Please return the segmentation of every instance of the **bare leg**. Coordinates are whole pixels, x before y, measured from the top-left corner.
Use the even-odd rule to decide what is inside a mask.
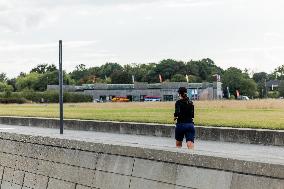
[[[176,146],[177,148],[181,148],[182,146],[182,141],[176,141]]]
[[[188,141],[187,144],[188,149],[189,149],[193,150],[194,148],[194,143],[192,141]]]

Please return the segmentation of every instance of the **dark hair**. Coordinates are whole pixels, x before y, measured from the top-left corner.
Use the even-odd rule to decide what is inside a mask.
[[[187,93],[187,89],[184,87],[180,87],[178,90],[178,92],[181,96],[183,98],[188,100]]]

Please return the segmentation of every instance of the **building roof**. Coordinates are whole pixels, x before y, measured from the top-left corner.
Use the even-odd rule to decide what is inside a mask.
[[[279,85],[281,81],[279,80],[271,80],[266,82],[266,87],[272,87],[272,84],[275,88],[275,86],[279,86]]]

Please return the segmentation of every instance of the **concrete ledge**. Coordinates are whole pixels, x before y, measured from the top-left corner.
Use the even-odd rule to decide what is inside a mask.
[[[130,145],[107,143],[98,143],[75,140],[71,140],[66,138],[61,138],[21,134],[17,134],[5,132],[0,132],[0,141],[6,141],[5,146],[11,149],[8,153],[4,147],[0,149],[6,153],[16,154],[20,152],[20,155],[24,155],[31,156],[31,155],[43,157],[45,153],[47,157],[59,156],[63,159],[59,161],[65,161],[73,157],[64,157],[61,153],[57,154],[59,150],[54,150],[51,152],[44,152],[49,148],[62,148],[66,150],[75,150],[111,155],[115,156],[119,156],[143,159],[143,161],[154,161],[193,167],[208,169],[244,174],[255,176],[259,176],[278,179],[284,179],[284,164],[276,164],[243,160],[238,159],[226,158],[216,155],[206,155],[195,153],[185,150],[184,152],[177,149],[170,149],[154,147],[139,146],[134,144]],[[130,175],[129,170],[132,168],[128,168],[123,170],[126,175]],[[101,163],[112,162],[111,158],[103,160]],[[110,163],[108,169],[112,169],[113,167]],[[53,158],[51,161],[56,162]],[[32,149],[37,151],[29,151]],[[29,145],[36,145],[33,147]],[[14,159],[10,159],[11,162]]]
[[[278,161],[270,162],[258,160],[253,161],[249,158],[226,158],[222,155],[199,152],[192,152],[185,149],[168,148],[156,146],[149,146],[132,143],[124,144],[114,141],[103,140],[92,142],[85,138],[78,137],[85,132],[70,131],[63,135],[56,134],[50,129],[35,129],[36,131],[25,134],[18,130],[10,130],[8,129],[4,132],[0,132],[0,185],[1,189],[38,189],[92,189],[96,188],[105,189],[147,189],[151,188],[160,189],[235,189],[242,188],[247,189],[252,188],[266,189],[268,188],[283,189],[284,183],[284,162]]]
[[[230,142],[252,144],[272,145],[279,146],[284,146],[284,130],[277,130],[255,129],[236,128],[218,127],[212,127],[196,126],[197,139],[204,140]],[[73,120],[69,119],[64,121],[64,125],[65,129],[75,130],[94,131],[100,132],[119,133],[124,134],[145,135],[149,136],[170,137],[174,137],[174,125],[151,124],[141,123],[117,122],[106,121],[86,120]],[[16,125],[23,126],[29,126],[49,128],[58,128],[59,123],[58,119],[40,118],[18,117],[9,117],[0,117],[0,124]]]

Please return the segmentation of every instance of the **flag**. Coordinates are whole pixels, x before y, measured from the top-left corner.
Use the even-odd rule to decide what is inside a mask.
[[[238,98],[240,95],[238,90],[236,90],[236,94]]]
[[[160,73],[159,76],[160,83],[162,83],[162,77]]]
[[[132,75],[132,81],[134,84],[135,80],[134,75]]]
[[[189,82],[189,77],[186,73],[186,77],[185,75],[187,82]]]
[[[227,87],[228,98],[230,99],[230,94],[229,87]]]

